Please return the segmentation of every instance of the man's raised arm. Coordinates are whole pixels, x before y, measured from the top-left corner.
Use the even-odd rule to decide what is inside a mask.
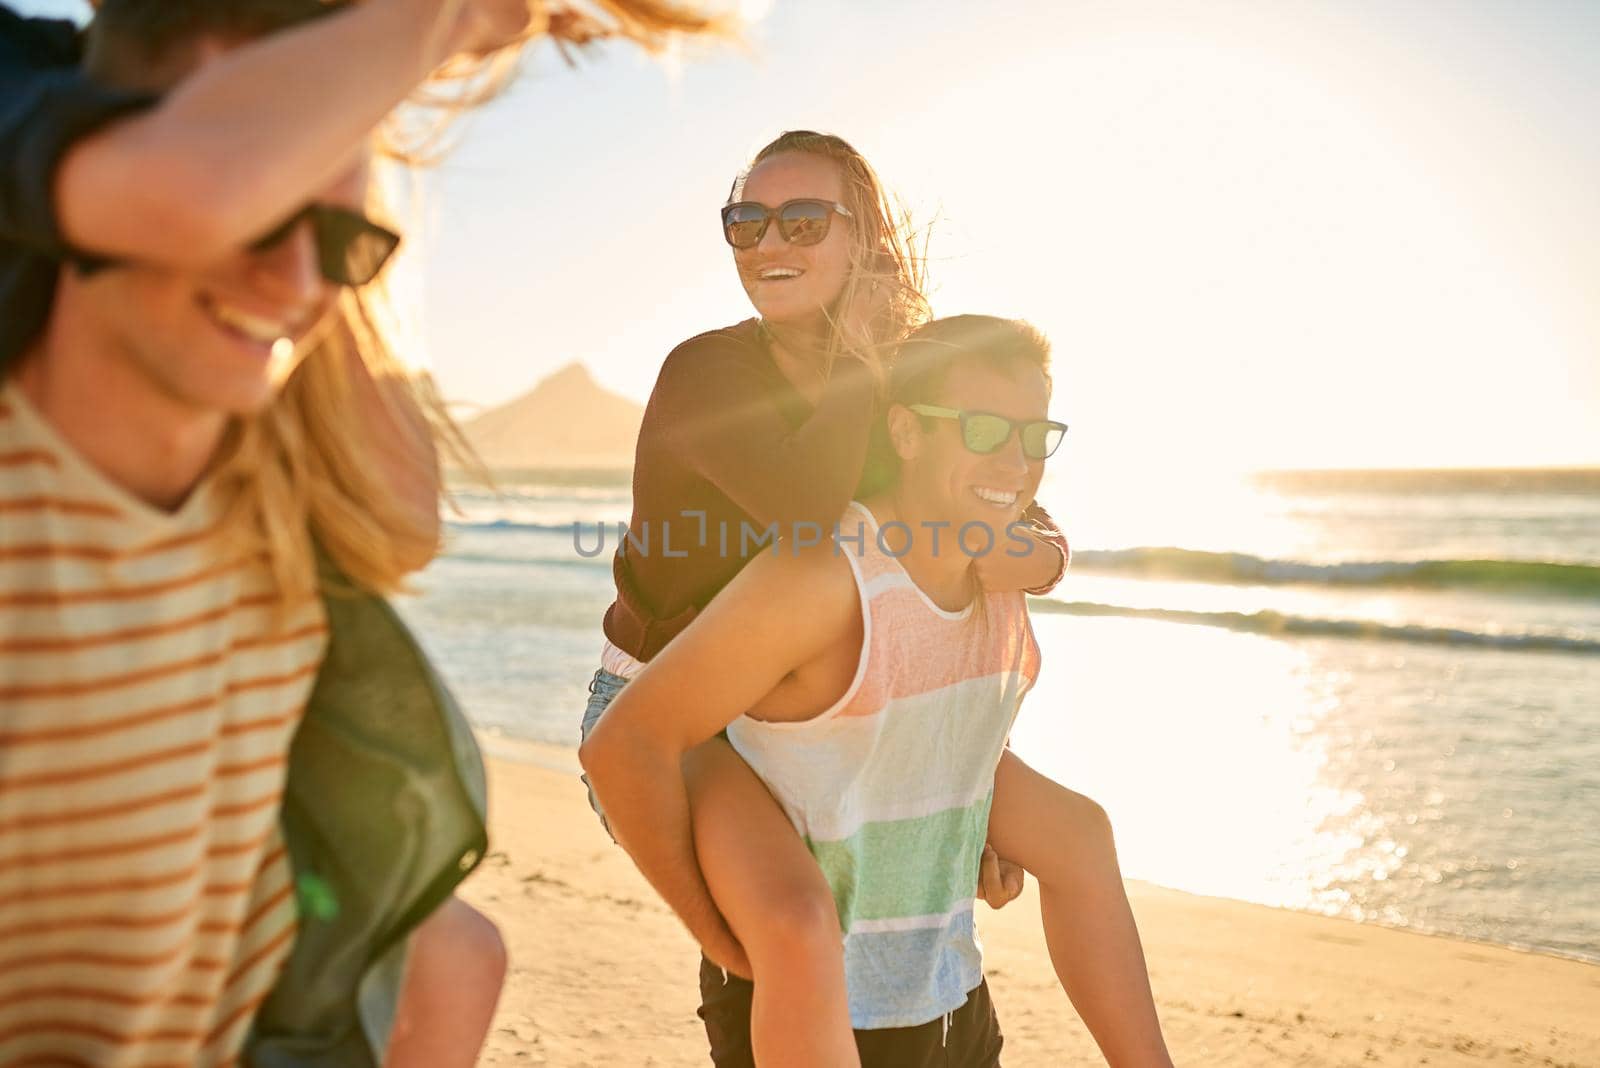
[[[482,53],[515,41],[530,21],[526,0],[364,0],[307,25],[245,45],[205,65],[148,111],[113,123],[74,144],[63,156],[53,184],[55,215],[66,245],[81,252],[184,266],[203,264],[269,230],[348,165],[373,128],[442,62],[458,52]]]

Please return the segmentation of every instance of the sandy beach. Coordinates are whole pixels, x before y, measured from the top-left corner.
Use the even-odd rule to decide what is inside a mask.
[[[1306,915],[1129,883],[1163,1019],[1176,1062],[1193,1065],[1600,1065],[1600,967],[1538,954]],[[511,971],[481,1064],[689,1066],[709,1063],[695,1010],[695,949],[689,937],[588,812],[571,751],[530,747],[515,760],[491,759],[492,852],[461,894],[499,922],[511,952]],[[988,972],[1006,1037],[1009,1068],[1101,1063],[1092,1040],[1060,991],[1049,966],[1031,890],[1000,913],[978,906]]]

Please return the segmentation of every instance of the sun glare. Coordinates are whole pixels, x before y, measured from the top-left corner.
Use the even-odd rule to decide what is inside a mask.
[[[1543,264],[1518,255],[1530,241],[1490,211],[1494,190],[1454,163],[1429,125],[1428,85],[1395,85],[1393,100],[1333,44],[1274,48],[1271,38],[1214,20],[1165,30],[1088,14],[1042,56],[979,66],[886,132],[889,173],[911,172],[921,213],[943,215],[934,253],[940,314],[980,309],[1027,316],[1053,336],[1059,357],[1058,404],[1074,427],[1073,449],[1093,451],[1102,467],[1234,473],[1262,468],[1540,463],[1581,446],[1571,438],[1582,419],[1546,419],[1572,407],[1538,377],[1582,352],[1576,332],[1587,313],[1563,303]],[[1510,381],[1460,371],[1503,361],[1510,352],[1527,359],[1527,374]],[[1471,415],[1496,418],[1494,440],[1466,432]],[[1508,400],[1534,391],[1547,395],[1546,415]],[[968,144],[930,160],[927,146],[953,137]],[[1516,141],[1487,115],[1480,134]]]
[[[1125,874],[1196,892],[1293,907],[1337,908],[1320,895],[1352,865],[1370,863],[1366,840],[1348,818],[1360,808],[1362,796],[1321,781],[1326,755],[1315,725],[1327,709],[1306,681],[1307,657],[1291,646],[1256,637],[1128,620],[1079,621],[1058,616],[1035,616],[1040,639],[1056,652],[1025,708],[1012,740],[1021,756],[1105,805],[1114,822]]]

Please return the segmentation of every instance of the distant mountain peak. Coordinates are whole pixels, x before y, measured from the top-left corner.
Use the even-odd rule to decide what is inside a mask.
[[[593,376],[581,361],[573,361],[540,381],[534,388],[535,391],[543,389],[566,388],[574,386],[595,386]]]
[[[643,409],[629,399],[600,387],[584,364],[574,360],[538,382],[532,389],[508,403],[484,412],[464,424],[463,431],[484,462],[492,468],[626,467],[631,465]]]

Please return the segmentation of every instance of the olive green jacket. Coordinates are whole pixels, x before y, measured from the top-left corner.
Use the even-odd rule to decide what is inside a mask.
[[[299,928],[283,974],[257,1014],[243,1057],[252,1068],[376,1068],[384,1059],[402,977],[408,934],[450,895],[486,852],[486,790],[482,758],[460,711],[394,609],[380,596],[335,592],[324,596],[330,635],[328,652],[290,750],[282,824],[298,890]]]

